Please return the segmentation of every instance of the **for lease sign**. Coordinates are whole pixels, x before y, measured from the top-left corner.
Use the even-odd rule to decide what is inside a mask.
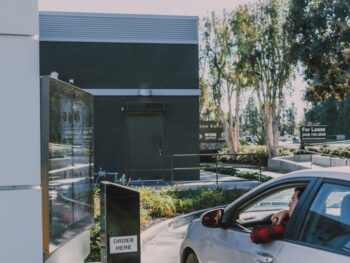
[[[301,142],[305,142],[310,143],[315,142],[325,142],[327,138],[327,126],[325,125],[318,125],[314,126],[301,126],[300,129],[300,136]]]
[[[137,236],[135,235],[133,236],[124,236],[114,237],[110,237],[110,254],[127,253],[133,252],[137,252],[138,251],[137,244]]]

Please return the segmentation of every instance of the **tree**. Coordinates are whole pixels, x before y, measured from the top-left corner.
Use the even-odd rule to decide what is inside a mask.
[[[327,125],[328,127],[328,134],[332,135],[337,134],[343,134],[350,138],[350,94],[344,100],[340,101],[336,100],[334,96],[328,99],[323,101],[315,100],[311,102],[311,108],[305,112],[305,116],[304,123],[307,124],[309,123]]]
[[[257,138],[258,142],[258,144],[265,144],[265,137],[262,120],[261,116],[258,109],[256,105],[256,102],[252,96],[248,98],[248,101],[244,111],[243,118],[242,128],[244,132],[248,135],[250,135]]]
[[[241,84],[244,80],[236,69],[236,60],[233,43],[234,39],[230,26],[231,13],[223,11],[222,16],[218,16],[213,12],[210,17],[205,18],[203,38],[204,44],[200,50],[201,54],[200,58],[204,60],[208,66],[206,74],[203,74],[211,90],[216,111],[224,129],[225,139],[231,153],[235,153],[239,152],[239,138],[240,116],[239,117],[240,104]],[[224,108],[225,102],[228,106],[228,112],[224,113]],[[233,98],[235,94],[235,107],[233,110]]]
[[[288,10],[288,5],[289,1],[283,0],[271,0],[269,1],[262,1],[253,5],[245,5],[240,7],[237,11],[231,24],[234,32],[239,36],[239,45],[238,52],[243,64],[247,67],[246,72],[255,89],[263,119],[264,127],[266,135],[266,144],[268,153],[270,157],[277,156],[277,152],[281,111],[284,103],[284,93],[290,82],[293,69],[290,56],[290,51],[291,45],[286,28],[286,17]]]
[[[287,107],[283,110],[281,118],[281,125],[280,127],[281,135],[283,135],[286,133],[292,135],[294,135],[296,127],[296,108],[294,103],[292,103],[290,107]]]
[[[199,82],[199,86],[201,91],[201,95],[199,99],[199,105],[200,119],[202,120],[206,120],[208,121],[213,120],[217,121],[217,118],[218,114],[217,114],[215,106],[211,98],[209,87],[207,82],[201,77],[200,76]]]
[[[322,1],[316,0],[292,0],[292,3],[288,20],[290,21],[290,38],[293,43],[292,52],[294,60],[299,60],[302,64],[305,78],[308,84],[307,97],[309,100],[320,99],[325,99],[333,97],[339,100],[344,98],[350,91],[350,1],[346,0],[326,0]]]

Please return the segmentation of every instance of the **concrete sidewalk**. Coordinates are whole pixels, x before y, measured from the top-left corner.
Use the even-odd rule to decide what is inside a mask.
[[[187,224],[177,228],[170,228],[156,236],[144,249],[141,254],[141,263],[153,263],[157,262],[168,263],[179,263],[179,252],[181,243],[187,230],[188,224]]]
[[[170,185],[150,184],[146,186],[155,189],[160,189],[166,187],[170,187],[176,189],[182,190],[204,188],[216,188],[235,189],[233,188],[249,189],[253,188],[260,184],[260,182],[247,180],[243,178],[222,174],[218,173],[218,177],[215,172],[206,171],[201,169],[200,174],[200,180],[192,181],[175,181],[174,185]],[[263,175],[270,176],[274,178],[280,177],[284,174],[282,173],[267,171],[260,171]],[[241,171],[255,173],[259,173],[260,170],[256,168],[243,167],[241,168],[234,168]]]

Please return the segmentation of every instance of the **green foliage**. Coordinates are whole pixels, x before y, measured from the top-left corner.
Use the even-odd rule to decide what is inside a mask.
[[[169,195],[177,201],[177,209],[178,213],[186,213],[212,207],[226,204],[230,203],[242,195],[247,191],[240,189],[227,190],[218,188],[216,189],[203,189],[180,191],[171,191]]]
[[[91,245],[90,250],[91,248],[89,256],[87,257],[85,261],[88,262],[100,262],[101,260],[100,250],[101,248],[101,237],[100,239],[101,232],[101,228],[99,220],[99,216],[98,218],[95,218],[95,222],[93,225],[90,230],[90,243]]]
[[[263,120],[258,108],[256,102],[252,96],[250,96],[248,100],[248,102],[245,109],[244,108],[244,112],[242,120],[242,130],[246,133],[244,134],[259,138],[258,139],[258,144],[260,145],[264,145],[265,143],[265,132],[263,124]]]
[[[204,73],[205,69],[205,66],[208,65],[208,77],[203,81],[206,81],[211,89],[211,93],[216,106],[219,108],[222,102],[222,99],[224,95],[224,83],[227,81],[231,81],[235,79],[229,77],[230,70],[230,66],[233,66],[232,62],[233,56],[233,36],[229,26],[229,13],[223,12],[222,16],[218,16],[213,12],[210,17],[205,18],[204,24],[203,43],[200,49],[200,58],[201,63],[205,62],[201,68]]]
[[[266,166],[267,164],[267,151],[265,146],[246,145],[242,145],[239,154],[234,156],[230,155],[229,154],[229,150],[226,148],[222,149],[219,153],[220,155],[218,161],[223,162],[233,163],[240,164],[258,165]]]
[[[345,147],[333,146],[329,146],[327,147],[306,147],[306,151],[307,150],[314,152],[317,152],[323,154],[327,154],[329,155],[342,157],[346,158],[350,158],[350,146]]]
[[[295,147],[296,148],[288,147],[279,147],[279,156],[290,156],[296,154],[298,154],[299,148]]]
[[[200,78],[199,81],[199,86],[201,91],[201,95],[199,99],[199,105],[200,119],[208,121],[213,120],[218,120],[217,116],[218,116],[217,110],[215,107],[215,105],[211,99],[210,94],[209,86],[207,82],[202,78]]]
[[[94,223],[91,228],[90,231],[90,236],[91,250],[89,255],[85,261],[88,262],[101,262],[100,255],[101,240],[100,236],[101,232],[100,219],[100,188],[95,188],[94,191]]]
[[[141,200],[142,206],[147,210],[148,214],[152,217],[170,217],[175,215],[176,213],[176,207],[175,200],[172,199],[168,194],[169,190],[163,189],[159,191],[152,191],[151,189],[147,188],[141,188],[140,190]]]
[[[238,190],[208,189],[186,190],[178,191],[171,189],[164,189],[157,191],[146,188],[139,188],[142,206],[147,212],[150,218],[173,217],[178,214],[191,212],[210,207],[226,204],[231,202],[236,198],[243,194],[246,191]]]
[[[232,168],[218,168],[218,173],[228,175],[235,176],[241,178],[243,178],[249,180],[253,180],[257,181],[264,182],[268,181],[272,179],[272,177],[261,174],[256,172],[242,171]],[[205,168],[205,170],[213,172],[216,172],[216,168]]]
[[[293,42],[292,55],[294,59],[302,62],[305,77],[309,84],[307,95],[307,99],[326,99],[332,97],[339,99],[343,99],[350,91],[350,26],[349,22],[350,16],[350,2],[343,0],[327,0],[323,1],[317,0],[292,0],[289,17],[289,25],[290,38]]]
[[[280,130],[280,135],[282,136],[286,134],[289,134],[294,136],[296,127],[296,115],[297,111],[294,103],[292,103],[290,107],[285,108],[283,112],[282,111]]]
[[[250,5],[244,5],[237,9],[231,23],[233,31],[236,32],[238,40],[238,52],[241,63],[244,65],[246,77],[248,75],[256,92],[263,121],[265,132],[266,144],[269,156],[276,156],[277,142],[274,138],[278,133],[280,118],[284,100],[285,92],[290,85],[293,69],[293,62],[290,57],[291,45],[291,41],[286,30],[286,15],[288,11],[288,0],[270,0],[268,1],[263,1]]]
[[[350,94],[344,100],[338,101],[333,97],[323,101],[315,100],[312,101],[312,108],[305,112],[305,123],[317,123],[325,125],[328,125],[328,134],[345,134],[350,139]]]

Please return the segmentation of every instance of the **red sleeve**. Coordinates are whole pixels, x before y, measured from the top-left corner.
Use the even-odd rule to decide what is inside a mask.
[[[270,225],[266,226],[258,226],[254,227],[250,235],[251,239],[253,242],[258,244],[265,243],[269,243],[275,240],[282,238],[284,233],[285,226],[283,225]]]

